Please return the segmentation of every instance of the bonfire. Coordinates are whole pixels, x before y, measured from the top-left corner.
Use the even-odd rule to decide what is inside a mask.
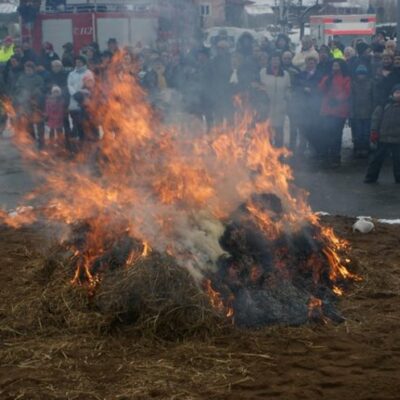
[[[91,106],[92,115],[102,127],[103,137],[98,143],[88,143],[74,158],[55,156],[50,148],[47,152],[36,152],[26,132],[14,132],[15,143],[29,162],[35,162],[42,182],[36,190],[25,198],[19,209],[12,214],[2,212],[3,221],[14,227],[41,221],[46,225],[60,228],[59,240],[75,270],[70,277],[71,285],[87,288],[87,297],[105,309],[111,309],[118,299],[127,321],[137,320],[128,313],[138,312],[145,296],[157,296],[156,307],[181,290],[187,294],[180,299],[181,304],[189,303],[188,296],[207,301],[215,312],[236,325],[250,327],[272,324],[298,325],[310,321],[340,321],[341,317],[335,307],[336,300],[344,291],[348,282],[357,278],[349,272],[345,242],[336,237],[331,229],[321,226],[317,217],[308,206],[306,194],[294,186],[292,173],[285,160],[289,155],[288,150],[273,148],[268,123],[255,123],[251,111],[240,110],[233,124],[215,128],[207,134],[200,130],[162,124],[148,102],[145,93],[132,76],[120,73],[117,61],[109,73],[109,91],[106,95],[99,90]],[[168,280],[156,288],[163,293],[143,290],[156,277]],[[171,272],[172,265],[176,273],[159,273],[164,268]],[[143,279],[143,267],[151,275]]]

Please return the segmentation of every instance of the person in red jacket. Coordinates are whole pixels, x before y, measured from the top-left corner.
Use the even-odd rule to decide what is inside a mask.
[[[65,115],[65,102],[63,97],[61,87],[54,85],[51,90],[51,94],[47,96],[46,100],[45,109],[45,114],[47,121],[47,125],[49,128],[49,133],[50,143],[54,142],[55,135],[59,141],[63,134],[63,127]]]
[[[340,166],[341,158],[342,136],[345,123],[350,114],[351,81],[345,61],[340,59],[335,59],[332,64],[330,73],[321,80],[319,87],[323,95],[321,110],[321,115],[323,119],[323,130],[321,140],[322,159],[329,164],[327,166],[336,167]]]

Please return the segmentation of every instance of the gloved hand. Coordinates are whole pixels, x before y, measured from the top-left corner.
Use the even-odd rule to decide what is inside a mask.
[[[379,139],[379,133],[376,131],[372,131],[370,135],[370,141],[373,143],[377,143]]]

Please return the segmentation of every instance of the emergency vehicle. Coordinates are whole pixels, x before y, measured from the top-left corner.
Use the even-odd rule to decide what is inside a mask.
[[[354,39],[365,39],[365,41],[369,42],[371,38],[376,32],[376,15],[370,14],[358,14],[354,15],[326,15],[310,16],[310,34],[316,41],[319,47],[323,44],[328,44],[331,40],[336,39],[340,40],[345,45],[350,45]]]
[[[68,42],[72,43],[76,54],[85,46],[97,41],[101,49],[106,49],[108,38],[115,38],[121,46],[129,45],[134,47],[153,46],[157,40],[167,40],[174,45],[179,39],[192,37],[188,31],[194,29],[197,15],[191,0],[141,0],[132,4],[126,3],[122,0],[91,3],[77,0],[73,2],[68,1],[65,9],[59,10],[40,9],[33,23],[29,24],[21,23],[21,30],[22,38],[29,38],[35,50],[40,51],[43,42],[47,41],[53,44],[55,51],[61,55],[63,45]],[[181,47],[182,43],[176,43],[177,47]]]

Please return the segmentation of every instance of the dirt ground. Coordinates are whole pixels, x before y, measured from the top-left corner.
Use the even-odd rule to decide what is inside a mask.
[[[353,219],[338,217],[324,217],[324,223],[334,226],[336,233],[350,241],[357,271],[364,281],[355,284],[339,303],[339,307],[346,320],[343,324],[309,325],[297,328],[283,327],[271,327],[256,331],[248,331],[231,329],[206,338],[172,342],[134,337],[126,333],[105,333],[89,317],[86,325],[58,325],[66,328],[56,328],[54,321],[68,319],[65,314],[76,312],[69,308],[67,296],[80,296],[66,282],[62,297],[64,307],[52,309],[51,301],[43,302],[44,297],[51,300],[50,289],[60,281],[49,282],[39,251],[43,248],[40,236],[32,228],[16,232],[6,228],[0,228],[0,399],[79,399],[83,400],[100,399],[328,399],[380,400],[400,398],[400,250],[399,246],[400,226],[377,224],[374,232],[366,235],[351,233]]]

